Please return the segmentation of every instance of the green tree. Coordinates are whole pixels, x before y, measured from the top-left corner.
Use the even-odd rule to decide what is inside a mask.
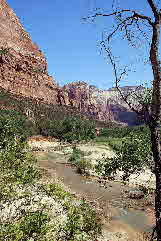
[[[51,136],[63,140],[71,142],[76,140],[78,141],[85,140],[89,140],[94,138],[95,136],[95,126],[94,122],[88,120],[84,120],[80,118],[72,117],[67,117],[62,120],[41,120],[37,121],[36,125],[42,135]]]
[[[17,180],[19,182],[24,183],[31,182],[38,177],[39,177],[39,173],[38,172],[34,167],[34,158],[30,154],[23,150],[27,149],[27,145],[26,140],[27,136],[27,132],[25,127],[26,123],[26,117],[18,112],[14,111],[5,110],[0,112],[0,165],[0,169],[3,170],[3,173],[6,173],[6,177],[4,174],[4,180],[3,180],[0,180],[4,182],[8,181],[8,182]],[[1,178],[3,179],[3,175],[1,175]]]
[[[157,236],[157,241],[161,241],[161,153],[160,132],[161,110],[161,62],[159,58],[159,52],[161,20],[161,12],[160,1],[150,0],[145,0],[145,3],[151,11],[151,15],[145,15],[145,8],[140,11],[133,9],[123,8],[116,1],[112,1],[111,12],[108,12],[102,9],[97,8],[93,16],[87,17],[93,21],[99,17],[112,18],[112,27],[106,35],[102,37],[101,45],[101,49],[107,56],[112,66],[115,79],[116,88],[123,99],[132,111],[134,111],[144,119],[150,130],[151,136],[151,148],[155,165],[156,186],[155,197],[155,204],[156,226],[155,228]],[[141,100],[148,100],[134,91],[128,93],[123,93],[120,87],[120,83],[124,76],[128,74],[129,65],[122,68],[118,65],[118,58],[114,57],[112,48],[114,47],[114,43],[118,38],[119,42],[121,38],[129,43],[129,45],[136,48],[142,43],[140,46],[146,45],[148,50],[150,63],[151,63],[153,77],[152,84],[152,94],[149,102]],[[139,103],[136,108],[136,99]],[[145,50],[146,54],[147,50]]]

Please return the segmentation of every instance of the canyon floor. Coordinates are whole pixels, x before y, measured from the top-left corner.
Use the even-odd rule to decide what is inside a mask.
[[[79,199],[85,199],[91,206],[97,210],[97,212],[103,223],[103,237],[102,241],[106,240],[113,241],[125,241],[129,240],[134,241],[138,241],[149,240],[148,236],[150,236],[154,226],[154,196],[153,191],[146,196],[140,199],[130,198],[129,193],[137,188],[139,184],[144,185],[150,185],[150,187],[154,187],[154,177],[148,172],[142,173],[138,176],[134,174],[129,183],[122,183],[118,176],[115,180],[104,179],[100,177],[93,171],[91,171],[89,176],[83,176],[77,173],[76,167],[69,162],[69,159],[72,153],[72,145],[65,143],[61,143],[56,140],[50,139],[44,139],[40,137],[30,138],[29,145],[37,159],[39,167],[41,168],[45,176],[51,177],[61,181],[70,191],[74,195]],[[112,156],[115,154],[106,143],[101,144],[94,142],[79,144],[76,147],[85,153],[85,157],[94,164],[97,160],[103,156]]]

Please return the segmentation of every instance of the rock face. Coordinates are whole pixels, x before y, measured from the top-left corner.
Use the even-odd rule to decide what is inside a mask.
[[[112,89],[105,91],[100,90],[93,86],[89,85],[84,82],[77,82],[66,85],[63,87],[58,87],[51,76],[48,75],[46,59],[43,54],[39,49],[37,45],[33,43],[28,33],[25,31],[16,15],[6,2],[6,0],[0,0],[0,88],[5,90],[14,95],[26,98],[33,99],[37,102],[41,102],[49,104],[72,107],[73,109],[91,116],[95,119],[103,121],[114,121],[132,125],[132,124],[136,122],[136,116],[133,112],[129,111],[128,107],[122,102],[116,90]]]
[[[57,95],[56,86],[53,81],[53,78],[48,75],[47,68],[47,63],[45,57],[39,49],[37,45],[33,43],[30,37],[23,28],[14,12],[8,5],[5,0],[0,0],[0,64],[0,87],[10,91],[13,93],[29,97],[36,98],[43,101],[51,103],[51,102],[56,103]]]
[[[120,95],[116,89],[112,88],[108,90],[101,90],[95,87],[84,82],[74,82],[64,86],[63,89],[65,94],[64,98],[68,104],[69,105],[76,107],[79,111],[90,114],[94,119],[96,119],[106,121],[112,121],[121,123],[127,125],[135,125],[138,120],[136,115],[134,112],[130,111],[128,106],[122,100]],[[122,89],[124,92],[127,91],[127,87],[126,87]],[[131,88],[129,86],[128,90],[130,89],[131,92]],[[135,88],[137,87],[133,87],[133,89]]]
[[[107,100],[108,99],[104,97],[104,92],[98,89],[93,86],[91,86],[84,82],[75,82],[64,86],[63,89],[66,94],[68,102],[68,105],[70,105],[77,108],[79,111],[87,113],[91,115],[95,119],[113,121],[113,114],[110,109]]]

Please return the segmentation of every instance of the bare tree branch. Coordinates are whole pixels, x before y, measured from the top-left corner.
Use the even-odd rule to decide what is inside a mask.
[[[146,32],[141,29],[138,23],[139,22],[136,22],[137,28],[140,32],[146,39],[148,42],[148,36]]]
[[[123,10],[113,12],[108,14],[102,13],[97,13],[91,16],[92,17],[88,17],[90,18],[93,17],[91,18],[96,18],[98,16],[102,16],[107,17],[111,16],[118,15],[125,12],[133,12],[131,10],[127,9],[121,9]]]
[[[110,40],[113,36],[119,29],[121,26],[121,30],[124,26],[125,30],[127,30],[126,27],[127,25],[131,25],[133,21],[133,17],[131,16],[129,17],[128,17],[117,25],[117,26],[111,34],[109,34],[107,39],[109,43]],[[125,22],[129,22],[127,21],[132,20],[131,23],[130,22],[129,24]]]
[[[161,10],[155,2],[155,0],[146,0],[147,5],[150,7],[152,14],[152,18],[138,12],[134,10],[125,9],[119,10],[113,8],[114,0],[113,0],[112,13],[101,12],[97,12],[92,16],[87,19],[92,18],[93,22],[97,16],[108,17],[113,17],[117,24],[113,26],[113,30],[108,35],[104,41],[104,38],[101,42],[101,46],[109,60],[112,66],[113,71],[115,80],[115,85],[120,95],[129,108],[140,116],[142,116],[146,125],[149,127],[151,135],[151,148],[155,165],[154,169],[156,178],[155,203],[155,210],[156,224],[155,229],[157,237],[157,241],[161,241],[161,141],[160,129],[161,119],[161,63],[159,53],[160,48],[159,48],[161,32],[160,30],[161,26]],[[152,94],[150,95],[150,99],[145,100],[146,96],[141,99],[139,99],[138,108],[136,108],[136,104],[133,100],[137,100],[137,94],[134,93],[133,95],[129,97],[129,93],[122,91],[120,86],[120,82],[123,77],[127,73],[126,69],[120,70],[117,65],[118,65],[116,60],[113,55],[109,44],[109,40],[111,40],[117,32],[123,33],[123,38],[125,37],[133,46],[133,42],[138,41],[140,36],[136,32],[137,30],[145,36],[144,33],[143,23],[150,28],[149,30],[151,31],[150,36],[149,57],[150,62],[152,67],[153,77]],[[134,91],[132,89],[131,93]]]
[[[101,44],[105,51],[112,65],[114,73],[115,79],[115,84],[116,88],[121,96],[121,97],[129,107],[130,109],[139,115],[141,113],[138,110],[133,107],[131,102],[129,101],[128,100],[128,96],[125,96],[122,92],[120,88],[119,83],[121,80],[123,75],[127,73],[125,67],[122,73],[121,72],[120,76],[118,75],[116,63],[113,58],[111,51],[109,47],[107,48],[105,43],[103,39],[101,42]]]
[[[154,2],[154,0],[147,0],[147,1],[151,8],[155,18],[157,18],[159,13],[156,6]]]
[[[106,46],[106,42],[107,40],[108,44],[115,34],[119,31],[124,32],[124,36],[134,48],[135,44],[133,41],[133,34],[131,30],[131,28],[135,23],[137,28],[141,33],[142,33],[144,37],[146,37],[144,31],[142,31],[139,25],[139,21],[146,24],[147,22],[148,26],[154,28],[155,21],[154,23],[151,18],[145,15],[139,13],[133,10],[125,9],[121,9],[123,10],[113,11],[112,13],[98,12],[92,16],[87,18],[91,18],[94,19],[98,17],[98,16],[107,17],[113,16],[116,17],[117,24],[111,33],[107,36],[106,40],[101,40],[101,45],[106,53],[112,65],[114,73],[115,79],[115,85],[120,94],[122,98],[132,111],[133,111],[139,115],[140,115],[140,112],[137,107],[136,109],[129,99],[129,95],[125,95],[122,91],[119,85],[120,82],[123,76],[128,73],[127,72],[125,68],[120,75],[117,68],[116,63],[112,55],[110,48]],[[138,96],[134,93],[133,92],[133,97],[138,98]]]
[[[116,16],[117,16],[123,13],[132,13],[132,15],[126,18],[142,19],[148,21],[148,23],[152,26],[153,26],[153,22],[151,18],[142,14],[140,14],[135,11],[127,9],[121,9],[123,10],[113,12],[108,14],[99,12],[93,15],[86,18],[82,18],[85,20],[86,19],[94,19],[99,16],[105,17]]]
[[[133,10],[134,15],[132,16],[135,18],[146,20],[147,20],[150,25],[153,26],[154,24],[151,18],[147,16],[140,14],[134,11]]]

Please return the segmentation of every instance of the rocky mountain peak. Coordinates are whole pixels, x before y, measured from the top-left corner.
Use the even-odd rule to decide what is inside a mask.
[[[45,62],[45,59],[43,55],[36,44],[33,43],[30,36],[29,35],[24,29],[20,22],[20,21],[14,12],[9,6],[6,1],[7,0],[0,0],[0,12],[1,10],[0,19],[0,46],[9,47],[22,54],[28,54],[33,55],[33,56],[44,60]]]
[[[50,103],[56,103],[56,95],[57,97],[56,85],[54,82],[52,77],[48,75],[46,58],[35,43],[33,43],[29,34],[25,31],[18,18],[14,12],[9,6],[5,0],[0,0],[0,64],[0,87],[5,89],[15,94],[21,95],[26,97],[35,98]]]
[[[14,12],[9,6],[5,0],[0,0],[0,88],[8,92],[21,98],[30,98],[37,102],[42,102],[59,106],[64,105],[91,116],[95,119],[103,121],[115,121],[128,123],[130,118],[126,116],[131,116],[131,113],[126,106],[122,103],[118,94],[114,89],[102,91],[95,86],[87,84],[85,81],[81,81],[73,82],[62,87],[58,86],[54,81],[52,77],[48,75],[48,71],[46,59],[45,57],[38,47],[32,40],[29,34],[25,30],[21,24],[20,21]],[[132,113],[132,118],[135,118]]]

